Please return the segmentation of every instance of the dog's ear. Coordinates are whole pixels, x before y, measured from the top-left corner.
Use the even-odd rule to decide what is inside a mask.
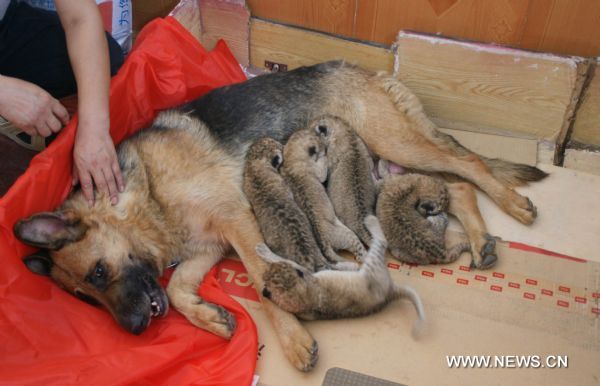
[[[34,273],[45,276],[49,276],[52,268],[53,262],[48,252],[43,250],[28,256],[23,259],[24,263],[29,270]]]
[[[57,250],[67,243],[79,240],[84,236],[88,227],[80,221],[81,220],[72,213],[56,212],[58,213],[43,212],[34,215],[27,219],[21,220],[14,225],[14,232],[17,238],[27,244],[38,247],[53,250]]]

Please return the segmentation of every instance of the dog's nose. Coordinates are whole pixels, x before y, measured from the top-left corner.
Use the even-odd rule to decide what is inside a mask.
[[[272,298],[271,297],[271,292],[265,287],[264,289],[263,287],[262,293],[263,297],[267,298],[268,299]]]
[[[133,334],[138,335],[142,333],[147,327],[149,323],[149,316],[144,315],[140,314],[132,314],[125,318],[121,322],[122,326],[127,330]]]

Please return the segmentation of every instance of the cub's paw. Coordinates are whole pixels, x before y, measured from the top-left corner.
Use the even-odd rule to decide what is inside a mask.
[[[471,249],[475,251],[479,250],[479,253],[473,253],[473,259],[471,263],[471,268],[486,269],[490,268],[494,266],[498,259],[495,250],[496,242],[495,238],[488,234],[483,235],[483,243],[481,247]]]

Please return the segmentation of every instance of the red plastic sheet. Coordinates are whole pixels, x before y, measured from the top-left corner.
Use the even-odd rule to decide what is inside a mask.
[[[257,357],[256,329],[250,317],[240,305],[224,293],[217,282],[215,268],[208,274],[199,291],[206,300],[225,306],[237,319],[237,330],[230,342],[193,326],[182,316],[172,309],[166,318],[155,319],[142,335],[134,336],[121,329],[106,310],[89,306],[63,291],[49,279],[30,273],[19,259],[35,250],[18,242],[13,236],[12,227],[17,220],[38,211],[51,210],[63,201],[70,189],[71,156],[76,124],[72,121],[48,148],[33,159],[26,173],[18,179],[0,203],[0,384],[29,385],[237,385],[250,385]],[[151,22],[140,34],[133,51],[111,85],[111,134],[116,143],[150,123],[158,111],[193,99],[216,87],[245,80],[243,73],[224,43],[220,42],[212,52],[208,52],[173,18]]]

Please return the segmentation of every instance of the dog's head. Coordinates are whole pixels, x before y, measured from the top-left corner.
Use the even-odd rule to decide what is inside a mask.
[[[285,262],[271,263],[263,275],[264,286],[262,292],[263,296],[271,300],[285,310],[295,314],[301,314],[311,310],[310,297],[310,282],[311,276],[310,272],[295,268],[291,265]]]
[[[142,234],[136,231],[136,222],[141,223],[143,219],[121,213],[122,207],[111,207],[107,199],[97,203],[93,208],[88,208],[82,197],[63,204],[63,209],[56,212],[39,213],[18,222],[13,229],[17,238],[30,245],[42,248],[44,252],[24,258],[25,263],[30,270],[36,273],[49,276],[66,290],[83,300],[92,303],[104,305],[112,314],[121,326],[132,333],[138,334],[146,329],[152,317],[165,315],[168,309],[168,302],[165,292],[157,281],[163,267],[153,255],[155,251]],[[137,224],[150,228],[149,224]]]

